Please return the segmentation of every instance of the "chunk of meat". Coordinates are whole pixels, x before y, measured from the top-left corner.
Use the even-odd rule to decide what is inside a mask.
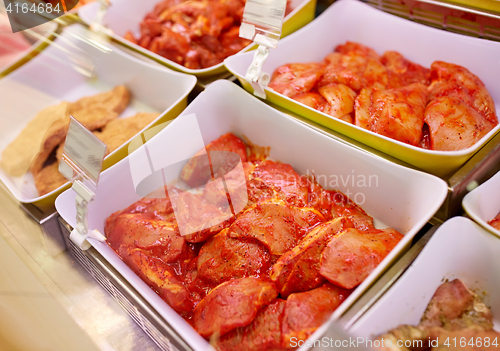
[[[371,49],[357,43],[347,42],[346,44],[338,46],[333,53],[328,55],[325,59],[326,66],[324,74],[318,84],[318,87],[331,84],[338,83],[345,85],[357,93],[363,88],[385,89],[388,85],[388,77],[387,70],[384,65],[380,62],[380,57]]]
[[[328,103],[328,107],[324,112],[334,117],[342,119],[352,123],[352,117],[350,116],[354,111],[354,105],[355,99],[357,95],[352,89],[347,86],[343,84],[337,84],[333,83],[333,84],[324,85],[318,89],[319,94],[326,99]]]
[[[278,293],[273,283],[257,278],[243,278],[228,281],[218,286],[214,289],[195,307],[193,317],[193,324],[198,333],[204,337],[209,337],[216,333],[219,335],[223,335],[235,328],[246,326],[252,322],[260,309],[271,302],[277,297]]]
[[[291,339],[297,340],[306,340],[315,330],[321,326],[349,295],[350,291],[341,288],[325,282],[321,287],[305,292],[291,294],[286,301],[286,306],[284,311],[282,333],[282,346],[291,346]]]
[[[351,289],[362,283],[365,278],[369,275],[397,244],[404,236],[393,229],[375,230],[368,233],[364,233],[357,229],[352,228],[344,231],[335,236],[328,244],[321,256],[320,265],[320,274],[334,284],[347,289]]]
[[[279,258],[277,262],[273,265],[270,276],[280,291],[280,296],[284,298],[288,297],[292,293],[297,292],[308,291],[321,285],[327,280],[319,273],[321,255],[326,246],[336,234],[352,226],[347,217],[343,217],[334,219],[318,226],[308,233],[296,246]]]
[[[140,249],[125,246],[121,246],[118,251],[124,262],[144,281],[156,291],[157,291],[164,301],[177,312],[182,315],[188,315],[192,311],[193,306],[189,291],[183,285],[180,280],[176,277],[174,269],[166,264],[160,259],[150,256]]]
[[[324,65],[320,63],[295,63],[284,65],[275,70],[268,87],[286,96],[291,97],[302,93],[306,93],[312,90],[323,74],[324,69]]]
[[[271,256],[268,251],[260,242],[252,240],[247,240],[236,238],[232,238],[227,235],[227,229],[225,229],[205,243],[200,250],[197,263],[198,275],[202,278],[217,284],[221,284],[225,281],[236,278],[241,278],[251,276],[263,276],[267,273],[271,265]]]
[[[425,85],[430,85],[430,69],[424,67],[410,61],[398,52],[392,51],[386,51],[381,58],[381,62],[387,67],[389,82],[389,88],[397,88],[409,85],[415,83],[421,83]]]
[[[490,310],[481,301],[478,295],[468,289],[460,279],[455,280],[441,284],[432,298],[421,320],[420,325],[424,327],[441,327],[450,330],[462,329],[473,325],[478,326],[487,330],[493,328],[493,317]]]
[[[436,61],[431,66],[431,74],[432,82],[429,88],[430,93],[429,98],[430,101],[443,96],[446,96],[460,100],[474,109],[487,120],[494,125],[498,124],[494,102],[484,84],[478,77],[462,66],[457,65],[440,61]]]
[[[495,229],[500,230],[500,212],[494,219],[488,222],[488,224],[489,224],[495,228]]]
[[[425,122],[429,127],[430,146],[432,150],[451,151],[465,149],[474,145],[488,133],[495,125],[486,119],[474,109],[461,100],[447,96],[442,96],[431,101],[427,106],[425,113]]]
[[[477,142],[498,124],[494,103],[492,98],[481,80],[465,68],[454,64],[437,61],[431,65],[431,74],[432,82],[429,88],[429,103],[425,112],[425,121],[429,128],[430,136],[430,144],[432,149],[445,151],[466,149]]]
[[[231,226],[229,230],[229,236],[233,238],[253,239],[261,242],[269,250],[272,255],[282,255],[287,251],[291,249],[313,228],[324,221],[323,216],[316,210],[309,208],[301,208],[286,206],[283,202],[274,200],[255,205],[243,213]]]
[[[193,243],[197,243],[205,241],[225,228],[229,227],[234,220],[233,215],[229,206],[225,208],[220,208],[205,201],[202,195],[189,193],[187,191],[180,194],[175,198],[172,199],[173,206],[176,211],[176,218],[180,233],[186,241]]]
[[[338,45],[335,49],[335,52],[346,55],[348,54],[355,53],[363,56],[369,58],[373,59],[380,60],[380,56],[372,49],[371,48],[366,46],[359,43],[347,41],[345,44]]]
[[[260,179],[269,186],[279,189],[285,197],[283,200],[288,204],[299,207],[305,207],[308,201],[308,191],[309,185],[307,179],[304,178],[298,175],[289,164],[282,163],[266,160],[255,167],[250,177]]]
[[[339,217],[358,215],[367,216],[366,212],[352,200],[340,191],[334,190],[326,190],[314,180],[310,181],[309,196],[309,201],[308,206],[316,209],[328,220]]]
[[[224,335],[220,339],[215,341],[213,345],[218,351],[262,351],[267,350],[278,351],[288,349],[281,346],[282,326],[283,315],[286,304],[286,300],[276,299],[267,306],[261,309],[252,323],[245,327],[235,329]]]
[[[426,86],[420,83],[416,83],[404,87],[382,91],[368,90],[363,90],[356,100],[356,119],[355,124],[361,127],[402,142],[418,146],[422,137],[422,130],[424,123],[424,112],[427,101],[427,90]]]
[[[305,105],[322,112],[326,109],[329,110],[329,104],[319,93],[312,91],[311,92],[303,93],[293,96],[293,99]]]
[[[194,187],[205,185],[208,180],[212,178],[209,159],[206,152],[210,153],[214,177],[219,177],[229,172],[237,166],[239,162],[246,162],[247,158],[246,151],[246,147],[242,140],[237,137],[234,134],[228,133],[209,143],[204,150],[203,149],[196,153],[194,157],[189,160],[182,170],[181,175],[181,179],[186,182],[189,186]],[[219,152],[221,151],[228,151],[226,152]]]
[[[180,235],[176,225],[171,223],[155,219],[150,214],[122,214],[113,219],[111,217],[107,219],[105,229],[108,244],[117,252],[121,245],[130,246],[146,250],[152,255],[160,258],[165,262],[171,262],[179,258],[187,249],[185,239]]]

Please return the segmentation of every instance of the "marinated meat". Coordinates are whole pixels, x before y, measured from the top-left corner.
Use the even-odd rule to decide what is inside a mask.
[[[198,275],[202,278],[217,284],[220,284],[228,280],[252,276],[265,276],[268,272],[271,265],[271,256],[268,250],[259,242],[255,240],[248,240],[228,237],[227,228],[207,241],[202,247],[200,251],[197,263]]]
[[[324,64],[314,63],[297,63],[293,64],[287,64],[278,68],[274,73],[268,87],[276,91],[277,92],[289,97],[293,97],[299,94],[310,92],[316,84],[323,74],[324,68]]]
[[[235,328],[246,326],[252,322],[260,309],[267,305],[277,297],[278,293],[273,283],[257,278],[243,278],[228,281],[218,286],[209,293],[194,309],[193,322],[194,327],[201,336],[209,337],[216,333],[216,335],[223,335]]]
[[[349,295],[350,291],[325,282],[321,287],[305,292],[291,294],[287,299],[283,317],[282,338],[282,346],[291,346],[291,339],[297,340],[305,340],[319,327],[324,323],[337,308]]]
[[[322,252],[330,241],[334,236],[352,225],[347,217],[341,217],[322,224],[318,226],[311,231],[292,249],[279,258],[272,268],[270,276],[280,291],[280,296],[284,298],[288,297],[291,293],[307,291],[315,288],[326,282],[326,279],[320,275],[320,260]]]
[[[330,281],[331,283],[347,289],[351,289],[361,284],[364,280],[402,239],[404,236],[393,229],[375,230],[367,232],[363,232],[352,227],[333,237],[326,247],[321,256],[320,265],[320,274]]]
[[[323,216],[315,210],[310,208],[301,208],[286,206],[282,201],[269,201],[255,205],[246,211],[233,223],[229,229],[229,236],[233,238],[253,239],[259,241],[269,250],[272,255],[282,255],[287,251],[293,248],[306,234],[310,230],[324,221]]]
[[[481,80],[465,68],[454,64],[437,61],[432,64],[431,69],[432,82],[429,88],[429,103],[425,111],[425,123],[429,126],[431,148],[435,150],[443,150],[447,151],[464,149],[473,145],[498,124],[494,103],[492,98]]]
[[[366,89],[362,90],[356,101],[356,117],[355,124],[361,127],[391,138],[411,145],[418,146],[422,137],[422,130],[424,123],[424,113],[427,102],[427,90],[426,86],[420,83],[415,83],[404,87],[381,91]]]

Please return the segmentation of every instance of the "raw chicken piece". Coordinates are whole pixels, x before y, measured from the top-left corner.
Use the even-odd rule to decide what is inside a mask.
[[[487,223],[489,224],[495,228],[495,229],[500,230],[500,212],[494,219]]]
[[[231,279],[252,276],[263,276],[267,273],[271,265],[271,256],[268,251],[260,242],[253,240],[247,240],[235,238],[230,238],[227,234],[227,229],[225,229],[205,243],[200,250],[197,262],[198,276],[215,284],[219,284]]]
[[[337,83],[344,84],[356,92],[358,92],[363,88],[385,89],[388,85],[388,79],[387,70],[384,65],[380,62],[380,57],[371,49],[360,44],[348,42],[346,44],[338,46],[333,53],[328,55],[325,59],[326,66],[325,72],[317,86],[320,87],[330,84]]]
[[[326,99],[328,103],[328,107],[322,111],[332,116],[343,120],[349,123],[353,123],[353,118],[351,115],[354,111],[354,102],[357,95],[354,91],[347,86],[343,84],[337,84],[333,83],[333,84],[324,85],[318,89],[319,94]]]
[[[131,247],[121,246],[118,252],[126,264],[144,281],[156,291],[167,303],[171,307],[177,312],[182,315],[188,315],[192,311],[193,306],[189,291],[185,288],[176,276],[173,268],[169,266],[159,259],[148,255],[140,249]]]
[[[387,69],[389,81],[389,88],[399,88],[414,83],[421,83],[425,85],[430,85],[430,70],[408,60],[404,56],[397,52],[393,51],[388,51],[383,54],[381,61]]]
[[[491,312],[475,293],[469,290],[461,280],[455,279],[456,280],[444,283],[437,289],[421,319],[420,326],[425,327],[442,327],[449,330],[453,330],[462,329],[473,325],[488,330],[493,328],[493,317]]]
[[[255,167],[250,177],[263,180],[267,185],[279,189],[285,197],[283,200],[290,205],[300,207],[306,207],[308,200],[308,189],[309,185],[307,179],[304,178],[298,175],[289,164],[280,163],[272,161],[264,161]]]
[[[229,236],[233,238],[241,238],[249,240],[253,239],[259,241],[269,250],[272,255],[282,255],[287,251],[291,249],[313,228],[324,221],[323,216],[316,210],[309,208],[301,208],[286,206],[284,202],[276,200],[272,200],[255,205],[246,211],[233,223],[229,229]]]
[[[267,305],[277,297],[278,293],[276,289],[272,283],[256,278],[243,278],[228,281],[218,286],[209,293],[194,309],[193,324],[198,333],[204,337],[210,337],[214,334],[218,335],[222,335],[236,328],[246,326],[252,322],[261,308]]]
[[[239,138],[232,134],[228,133],[209,143],[206,147],[195,154],[187,163],[183,168],[181,174],[181,179],[186,182],[189,186],[194,187],[205,185],[208,180],[212,178],[209,159],[206,152],[209,152],[210,154],[214,177],[219,177],[234,169],[239,162],[246,162],[246,146]]]
[[[283,318],[282,337],[282,346],[291,346],[291,338],[297,338],[293,340],[305,340],[319,327],[323,324],[338,307],[349,295],[350,291],[338,287],[325,282],[323,286],[306,292],[296,293],[290,295],[287,300]]]
[[[361,55],[365,57],[373,59],[380,60],[380,56],[372,49],[359,43],[357,43],[348,41],[344,44],[339,45],[335,48],[335,52],[346,55],[349,54],[353,53]]]
[[[303,93],[293,96],[293,99],[310,107],[317,110],[322,112],[326,109],[329,109],[329,105],[328,103],[319,93],[315,92],[306,92],[308,93]]]
[[[356,101],[356,119],[355,124],[361,127],[411,145],[419,145],[422,135],[422,130],[424,123],[424,112],[427,101],[427,90],[426,86],[420,83],[416,83],[401,88],[379,91],[368,89],[362,90]]]
[[[276,299],[267,306],[260,310],[252,323],[245,327],[235,329],[224,335],[220,339],[215,341],[213,345],[218,351],[263,351],[267,350],[278,351],[287,349],[281,346],[282,327],[283,313],[286,305],[286,301],[281,299]]]
[[[271,270],[270,276],[280,291],[280,296],[284,298],[288,297],[292,293],[297,292],[308,291],[321,285],[327,280],[319,273],[321,255],[325,247],[336,234],[352,226],[352,223],[345,217],[341,217],[322,224],[310,231],[299,244],[279,258]]]
[[[324,69],[324,65],[320,63],[294,63],[284,65],[276,69],[268,86],[270,88],[277,92],[289,97],[293,97],[299,94],[311,91],[323,74]]]
[[[432,64],[431,71],[432,82],[429,88],[429,103],[425,111],[425,122],[429,128],[431,149],[447,151],[464,149],[473,145],[477,142],[498,124],[494,103],[486,88],[480,79],[463,67],[456,65],[437,61]]]
[[[476,76],[464,67],[454,64],[437,61],[431,65],[431,74],[432,82],[429,88],[429,102],[441,96],[448,96],[462,101],[474,109],[490,122],[495,125],[498,124],[494,102],[483,82]]]
[[[147,250],[150,254],[160,258],[165,262],[170,262],[179,258],[187,249],[185,239],[180,236],[177,226],[174,224],[154,219],[150,214],[122,214],[114,218],[110,217],[106,222],[105,231],[108,243],[115,251],[119,250],[120,246],[129,246]]]
[[[463,101],[452,97],[444,96],[432,100],[427,106],[425,113],[425,122],[428,126],[430,139],[430,148],[434,150],[449,151],[465,149],[472,146],[488,133],[495,125],[487,120]]]
[[[321,256],[320,265],[320,274],[334,284],[349,289],[355,288],[369,275],[397,244],[404,236],[393,229],[373,230],[367,233],[353,228],[348,229],[337,235],[330,241]]]

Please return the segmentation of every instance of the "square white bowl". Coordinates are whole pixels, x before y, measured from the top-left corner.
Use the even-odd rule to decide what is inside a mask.
[[[246,136],[253,144],[270,147],[270,158],[288,163],[300,174],[315,174],[322,185],[335,188],[345,193],[355,194],[353,198],[364,202],[360,205],[379,223],[395,228],[405,236],[381,263],[333,314],[332,319],[338,319],[347,309],[402,252],[409,247],[414,236],[439,209],[447,194],[447,187],[444,181],[431,175],[400,166],[351,147],[328,137],[292,119],[263,103],[228,81],[220,80],[209,85],[188,107],[177,119],[129,156],[101,174],[95,201],[89,206],[89,227],[104,233],[105,219],[114,212],[122,209],[142,198],[135,190],[131,168],[135,166],[134,175],[136,171],[135,155],[139,155],[147,145],[150,155],[153,149],[170,159],[169,164],[176,164],[177,170],[167,175],[167,182],[178,177],[184,163],[179,161],[191,157],[201,148],[183,130],[182,117],[195,114],[205,144],[230,131],[240,137]],[[208,343],[135,274],[127,267],[107,244],[90,239],[89,241],[117,270],[195,350],[207,350]],[[57,197],[56,207],[61,217],[73,227],[75,226],[75,191],[69,190]],[[372,180],[371,186],[361,183],[359,179]]]
[[[279,42],[278,48],[272,51],[262,69],[271,75],[279,66],[290,63],[320,62],[340,44],[350,40],[370,47],[380,54],[388,50],[398,51],[408,59],[426,67],[439,60],[453,63],[464,66],[483,81],[496,104],[498,114],[500,103],[500,43],[492,41],[469,37],[419,24],[384,12],[356,0],[339,0],[332,5],[310,24]],[[492,130],[474,145],[464,150],[452,151],[440,151],[428,150],[407,144],[373,132],[330,116],[276,92],[266,88],[267,100],[292,111],[358,141],[433,174],[444,177],[456,170],[463,164],[500,130],[500,124]],[[225,64],[229,71],[238,77],[245,89],[252,92],[252,88],[244,79],[247,70],[253,60],[253,52],[226,58]]]
[[[197,83],[195,77],[173,71],[159,65],[147,63],[124,53],[114,46],[91,34],[82,25],[73,25],[66,28],[60,36],[47,48],[30,61],[0,80],[0,100],[2,124],[0,131],[0,154],[14,140],[29,121],[42,109],[66,101],[73,102],[83,97],[107,91],[117,85],[125,85],[131,93],[132,97],[128,107],[120,117],[127,117],[140,112],[157,112],[161,115],[144,129],[162,120],[175,117],[187,104],[187,96]],[[60,193],[64,185],[42,197],[38,195],[31,172],[19,177],[12,177],[0,169],[0,179],[18,201],[25,203],[40,203],[47,199],[55,200],[54,195]],[[95,66],[95,77],[88,77],[78,71],[87,67]],[[124,150],[126,144],[106,157],[105,162]]]
[[[482,226],[499,237],[500,237],[500,231],[487,223],[494,219],[500,212],[500,171],[491,178],[465,196],[462,202],[462,205],[467,214],[474,220]]]
[[[104,18],[104,25],[113,32],[109,35],[115,40],[126,46],[128,46],[145,55],[150,57],[176,70],[186,73],[195,75],[201,78],[207,78],[227,72],[223,62],[213,66],[201,69],[189,69],[171,60],[165,58],[127,40],[123,36],[130,30],[136,37],[140,35],[139,25],[147,14],[153,10],[155,5],[162,0],[143,0],[139,1],[125,0],[113,0]],[[282,36],[286,36],[313,20],[315,12],[316,0],[292,0],[291,4],[293,11],[284,18]],[[100,5],[96,2],[92,2],[78,9],[78,15],[88,25],[92,24],[97,14]],[[255,48],[253,43],[242,49],[239,53],[245,52]]]
[[[348,330],[355,337],[362,337],[371,338],[384,333],[403,324],[418,325],[423,313],[438,287],[446,280],[462,279],[467,287],[480,293],[485,298],[485,302],[491,309],[493,314],[495,330],[500,331],[500,301],[497,297],[500,290],[500,276],[497,271],[500,266],[500,239],[491,234],[469,219],[462,217],[455,217],[442,224],[431,238],[420,254],[408,269],[390,289]]]

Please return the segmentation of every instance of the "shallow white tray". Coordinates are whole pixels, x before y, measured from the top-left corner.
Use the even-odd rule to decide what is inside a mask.
[[[162,0],[143,0],[139,1],[125,0],[113,0],[112,5],[108,10],[104,19],[104,23],[112,32],[111,37],[124,45],[131,47],[145,55],[151,57],[164,64],[179,71],[206,78],[220,73],[227,72],[223,62],[208,68],[200,69],[189,69],[175,62],[165,58],[128,41],[122,37],[130,30],[136,37],[140,35],[139,25],[147,14],[152,11],[155,5]],[[316,0],[291,0],[293,10],[284,20],[282,36],[288,35],[308,23],[314,18],[315,13]],[[83,21],[90,25],[94,20],[99,8],[98,2],[92,2],[78,9],[78,14]],[[253,48],[253,43],[239,52],[245,52]]]
[[[411,243],[414,236],[437,211],[447,195],[447,184],[437,177],[394,164],[334,140],[292,119],[263,103],[228,81],[221,80],[213,83],[193,101],[183,113],[167,127],[146,143],[153,160],[152,150],[166,156],[171,164],[190,158],[201,148],[182,128],[182,116],[195,113],[205,144],[228,132],[247,137],[254,144],[271,147],[270,158],[291,164],[299,174],[314,174],[323,186],[338,189],[360,201],[364,200],[362,207],[380,223],[393,227],[405,235],[401,241],[377,268],[350,296],[334,313],[332,319],[337,319]],[[124,208],[141,198],[135,191],[131,173],[131,157],[129,156],[101,174],[95,202],[90,205],[89,216],[89,226],[103,232],[106,218],[114,212]],[[91,240],[91,244],[113,265],[184,339],[196,350],[205,350],[208,344],[176,313],[120,260],[113,250],[106,244]],[[75,227],[75,194],[73,190],[68,190],[59,196],[56,202],[56,208],[64,220]],[[167,182],[179,176],[183,162],[177,164],[177,171],[167,173]],[[131,155],[139,155],[143,146]],[[134,174],[138,171],[135,165]]]
[[[470,217],[482,226],[496,235],[500,237],[500,231],[488,224],[488,222],[495,218],[500,212],[500,171],[497,174],[465,196],[462,202],[463,208]]]
[[[421,253],[404,274],[352,327],[349,331],[355,337],[363,337],[370,338],[385,333],[391,329],[403,324],[417,325],[436,290],[446,280],[461,279],[469,288],[481,293],[486,304],[491,307],[494,318],[495,330],[500,330],[500,301],[497,297],[500,290],[500,276],[497,271],[500,266],[500,240],[469,219],[462,217],[454,217],[443,224],[434,234]]]
[[[0,80],[0,99],[2,126],[0,130],[0,154],[19,134],[26,124],[43,108],[65,101],[75,101],[82,97],[106,91],[117,85],[125,85],[131,91],[132,99],[128,107],[120,117],[128,117],[139,112],[156,112],[161,113],[160,117],[151,123],[147,128],[160,120],[175,117],[187,104],[187,96],[197,83],[195,77],[173,71],[159,65],[147,63],[124,53],[112,45],[93,37],[94,47],[85,40],[90,33],[82,26],[74,25],[67,28],[55,41],[32,60]],[[41,202],[45,199],[56,199],[53,195],[59,193],[62,187],[44,196],[39,196],[30,173],[20,177],[11,177],[0,168],[0,179],[18,201],[26,203]],[[83,69],[91,64],[95,67],[96,78],[90,78],[80,73],[76,69]],[[124,150],[123,146],[107,156],[106,160],[111,159]]]
[[[342,0],[336,2],[310,24],[281,41],[277,49],[272,51],[262,70],[271,74],[282,65],[295,62],[320,62],[340,44],[350,41],[358,42],[374,49],[377,53],[382,54],[388,50],[398,51],[410,60],[427,67],[435,61],[440,60],[462,65],[478,76],[485,84],[496,104],[498,115],[500,104],[500,43],[461,35],[433,28],[392,15],[355,0]],[[439,151],[427,150],[397,141],[335,118],[309,107],[270,89],[266,89],[268,100],[356,140],[431,173],[441,176],[446,176],[460,167],[492,137],[500,130],[499,124],[472,147],[457,151]],[[252,52],[226,58],[225,64],[229,71],[237,76],[247,90],[253,91],[250,85],[244,81],[246,71],[253,59]]]

